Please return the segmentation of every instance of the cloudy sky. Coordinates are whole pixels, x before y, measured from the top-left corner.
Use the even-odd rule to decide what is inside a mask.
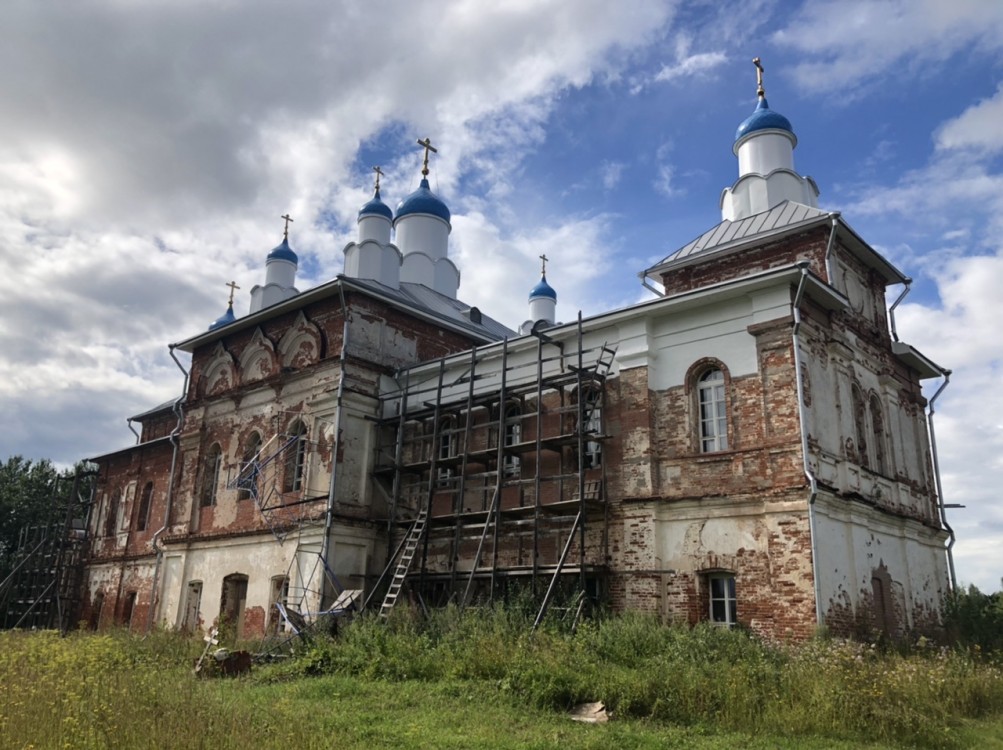
[[[132,442],[123,418],[177,395],[183,381],[165,346],[200,331],[225,310],[228,280],[238,282],[237,313],[246,313],[249,287],[263,279],[263,257],[281,238],[281,214],[292,213],[291,244],[301,257],[299,287],[304,289],[340,273],[358,208],[371,194],[371,165],[383,165],[385,200],[392,205],[418,185],[420,160],[415,138],[429,136],[440,149],[430,180],[454,212],[451,251],[462,271],[460,296],[514,327],[526,317],[525,295],[539,277],[537,255],[545,248],[562,320],[642,299],[636,273],[719,221],[718,196],[736,177],[733,130],[755,107],[754,55],[762,56],[770,105],[790,118],[799,137],[795,166],[819,182],[822,208],[840,211],[853,227],[916,281],[897,318],[900,336],[954,373],[937,405],[936,426],[947,501],[968,506],[952,512],[959,579],[998,590],[1003,561],[1003,334],[1003,4],[996,0],[742,0],[493,0],[404,0],[260,2],[167,0],[16,1],[5,6],[0,85],[0,425],[0,461],[15,453],[65,464]]]

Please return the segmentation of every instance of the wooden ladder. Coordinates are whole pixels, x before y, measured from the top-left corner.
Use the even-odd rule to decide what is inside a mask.
[[[408,533],[389,587],[380,609],[379,618],[386,620],[393,609],[400,594],[417,550],[420,541],[425,530],[427,519],[427,509],[423,508],[419,513]]]

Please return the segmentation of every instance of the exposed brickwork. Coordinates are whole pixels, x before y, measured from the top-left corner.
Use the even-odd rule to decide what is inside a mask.
[[[809,471],[838,503],[865,505],[898,522],[940,532],[918,375],[892,353],[883,298],[885,280],[837,242],[826,267],[827,227],[763,246],[673,271],[663,278],[668,295],[693,290],[803,260],[850,301],[849,310],[832,310],[805,296],[796,357],[793,314],[750,315],[729,338],[743,371],[693,346],[681,350],[693,361],[671,362],[674,382],[643,365],[644,352],[606,381],[601,397],[602,437],[588,440],[579,456],[577,390],[566,382],[538,396],[526,390],[502,403],[481,401],[469,412],[454,405],[433,417],[426,398],[415,407],[426,413],[405,421],[398,519],[407,519],[430,497],[432,518],[427,550],[420,552],[427,590],[445,598],[466,580],[480,548],[479,569],[505,569],[513,581],[525,581],[534,567],[555,566],[566,545],[584,491],[587,532],[567,545],[569,578],[583,564],[588,582],[606,593],[613,608],[648,611],[670,621],[693,623],[710,618],[710,578],[733,576],[738,624],[770,638],[808,638],[817,626],[815,593],[826,572],[814,556],[798,397],[798,374],[804,386]],[[178,442],[173,504],[162,542],[176,552],[253,543],[302,524],[321,529],[335,465],[333,511],[344,534],[368,538],[388,517],[395,487],[391,470],[370,475],[379,444],[392,446],[396,424],[376,427],[382,379],[401,367],[465,350],[473,341],[364,295],[348,292],[348,345],[341,297],[330,296],[195,349]],[[123,621],[144,622],[152,606],[153,535],[164,523],[173,443],[144,443],[102,459],[92,567],[84,618],[102,625]],[[890,565],[873,576],[884,597],[876,609],[874,590],[840,590],[821,604],[826,625],[846,634],[877,625],[890,632],[936,623],[934,584],[906,595],[903,569]],[[265,514],[232,484],[255,440],[286,439],[302,426],[310,449],[301,467],[284,454],[269,470],[273,507]],[[722,372],[727,448],[705,453],[701,438],[698,380],[712,368]],[[497,446],[509,435],[504,412],[519,406],[518,440],[526,445],[499,465]],[[143,441],[171,434],[178,424],[169,408],[143,418]],[[269,616],[263,602],[247,600],[242,622],[245,638],[263,633]],[[496,489],[506,523],[500,533],[481,534]],[[221,453],[220,479],[210,500],[204,486],[216,445]],[[147,481],[154,486],[145,530],[135,523]],[[235,566],[220,575],[241,572],[257,583],[264,573]],[[342,396],[340,433],[335,434],[335,401]],[[782,302],[795,288],[771,290]],[[486,573],[475,590],[483,594],[489,584]],[[106,520],[113,504],[123,520]],[[217,580],[204,600],[219,597]]]

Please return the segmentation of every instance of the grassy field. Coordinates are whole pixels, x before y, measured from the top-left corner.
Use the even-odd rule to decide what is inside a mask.
[[[796,648],[765,645],[745,635],[708,628],[670,629],[640,617],[615,618],[584,626],[574,636],[552,630],[531,635],[519,616],[503,612],[463,616],[447,611],[422,624],[403,619],[388,626],[367,621],[345,629],[339,641],[319,640],[285,663],[256,668],[248,678],[203,680],[192,677],[191,664],[202,643],[159,632],[145,639],[122,634],[0,633],[0,748],[360,748],[407,747],[452,748],[893,748],[1003,748],[1003,672],[994,660],[925,646],[903,653],[822,639]],[[567,707],[585,700],[604,700],[615,717],[606,725],[582,725],[567,719]]]

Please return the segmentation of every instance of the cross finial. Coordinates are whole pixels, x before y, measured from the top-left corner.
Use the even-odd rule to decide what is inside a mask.
[[[294,221],[288,213],[280,217],[285,220],[284,235],[284,239],[288,241],[288,230],[290,222]]]
[[[545,278],[546,268],[546,264],[548,260],[547,256],[544,253],[537,257],[541,258],[542,266],[541,275]]]
[[[757,69],[757,96],[760,98],[765,98],[765,90],[763,84],[763,77],[764,69],[761,63],[761,59],[759,57],[755,57],[752,61]]]
[[[431,145],[430,139],[427,137],[423,140],[418,138],[417,143],[424,148],[424,154],[423,167],[421,172],[423,176],[427,178],[429,172],[429,152],[437,153],[437,149]]]
[[[381,167],[377,165],[372,167],[372,170],[376,173],[375,190],[378,194],[380,187],[380,179],[384,174],[382,171]]]
[[[232,308],[234,298],[234,294],[236,290],[240,288],[234,280],[224,285],[230,288],[228,304]]]

